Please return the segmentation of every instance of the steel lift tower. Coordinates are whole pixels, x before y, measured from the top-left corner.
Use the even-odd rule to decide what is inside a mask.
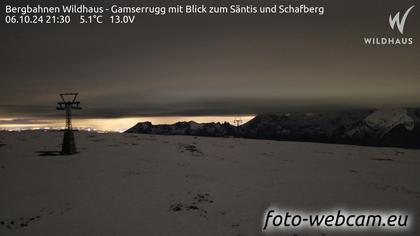
[[[241,125],[242,125],[243,121],[242,121],[241,117],[235,117],[233,121],[237,128],[238,127]]]
[[[61,101],[57,103],[57,110],[65,110],[66,116],[66,126],[64,130],[64,134],[62,146],[62,152],[60,152],[64,155],[71,155],[77,153],[74,135],[72,125],[72,110],[79,110],[83,108],[79,107],[80,103],[80,102],[75,100],[77,99],[78,93],[62,93],[61,95],[60,93]]]

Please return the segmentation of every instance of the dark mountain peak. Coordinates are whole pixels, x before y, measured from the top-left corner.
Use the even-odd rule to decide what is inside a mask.
[[[309,112],[297,112],[269,114],[264,114],[258,115],[248,122],[238,128],[227,123],[197,123],[193,121],[185,122],[178,122],[172,125],[153,125],[149,122],[139,123],[125,132],[130,133],[145,133],[174,135],[178,134],[183,135],[210,136],[218,137],[229,136],[260,139],[267,139],[291,141],[304,141],[348,144],[403,147],[414,148],[420,148],[420,113],[420,109],[415,108],[405,109],[396,108],[392,109],[380,109],[376,110],[370,109],[335,111]]]

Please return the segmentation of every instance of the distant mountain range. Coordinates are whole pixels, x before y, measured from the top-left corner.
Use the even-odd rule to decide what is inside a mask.
[[[197,123],[192,121],[188,122],[180,122],[170,125],[154,125],[149,122],[145,122],[139,123],[125,132],[130,133],[158,134],[169,135],[186,135],[220,137],[228,137],[228,136],[259,139],[281,140],[286,141],[299,141],[333,143],[378,146],[383,146],[413,148],[420,148],[420,109],[381,109],[379,110],[357,110],[333,112],[301,112],[258,115],[248,122],[238,127],[225,123]]]

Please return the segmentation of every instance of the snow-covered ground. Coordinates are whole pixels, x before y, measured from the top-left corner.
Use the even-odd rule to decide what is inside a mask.
[[[54,155],[60,150],[62,132],[27,131],[23,132],[0,132],[0,235],[190,235],[260,235],[262,216],[267,207],[273,204],[290,209],[323,211],[330,208],[396,210],[411,212],[414,217],[420,213],[420,150],[274,141],[226,138],[210,138],[187,136],[167,136],[132,134],[102,134],[77,131],[76,136],[79,154],[71,156]],[[299,231],[285,232],[280,235],[343,235],[337,231]],[[415,218],[414,227],[408,232],[385,235],[420,235],[419,220]],[[370,232],[365,235],[384,235],[384,232]]]

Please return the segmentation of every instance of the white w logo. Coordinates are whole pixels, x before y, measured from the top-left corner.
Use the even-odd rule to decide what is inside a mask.
[[[389,17],[389,22],[392,29],[394,29],[396,23],[397,25],[397,27],[401,34],[403,34],[404,26],[406,19],[409,13],[415,5],[413,5],[405,12],[400,22],[400,12],[398,12],[393,18],[391,14]]]

